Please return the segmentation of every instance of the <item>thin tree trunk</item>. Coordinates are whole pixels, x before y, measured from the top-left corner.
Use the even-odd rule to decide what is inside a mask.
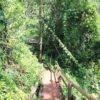
[[[42,60],[42,46],[43,42],[42,44],[43,38],[42,40],[43,28],[42,18],[43,16],[43,0],[40,0],[39,11],[39,22],[40,28],[39,26],[40,30],[39,33],[40,31],[40,39],[39,52],[39,61],[41,64]]]

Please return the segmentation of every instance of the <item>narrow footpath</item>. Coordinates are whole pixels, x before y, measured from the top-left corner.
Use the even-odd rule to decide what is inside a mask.
[[[46,70],[43,74],[42,79],[43,87],[41,92],[40,93],[40,100],[62,100],[62,94],[60,85],[56,76],[54,73],[48,70]]]

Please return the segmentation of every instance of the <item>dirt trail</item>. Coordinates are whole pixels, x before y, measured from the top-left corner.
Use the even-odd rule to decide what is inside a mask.
[[[60,86],[58,82],[58,80],[56,76],[53,72],[51,72],[48,70],[47,70],[43,73],[42,80],[43,86],[42,90],[40,94],[40,100],[61,100],[62,95]]]

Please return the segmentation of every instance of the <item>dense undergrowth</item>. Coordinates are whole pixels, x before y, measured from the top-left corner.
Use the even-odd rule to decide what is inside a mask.
[[[32,86],[36,84],[39,80],[40,74],[42,70],[42,64],[39,64],[36,55],[33,55],[33,54],[30,50],[31,47],[27,44],[26,43],[28,37],[32,35],[36,32],[37,34],[37,30],[32,30],[31,25],[32,21],[25,16],[24,13],[24,5],[18,1],[8,1],[10,0],[2,2],[3,11],[4,11],[6,19],[7,19],[7,30],[9,30],[5,33],[6,35],[6,40],[2,39],[0,42],[3,40],[6,44],[4,50],[1,44],[0,53],[0,100],[21,100],[26,100],[24,99],[28,98],[28,94],[30,93],[31,89]],[[26,27],[30,27],[30,31],[29,28]],[[31,21],[30,22],[30,23],[27,22]],[[29,34],[26,33],[28,32]]]
[[[28,94],[30,91],[32,85],[35,85],[36,82],[39,81],[39,77],[42,70],[42,65],[38,63],[38,61],[36,57],[32,55],[32,54],[25,44],[23,43],[19,43],[21,44],[17,44],[16,48],[18,46],[17,50],[14,48],[12,52],[13,52],[13,59],[15,63],[9,65],[5,65],[7,66],[5,67],[2,66],[1,65],[0,74],[0,99],[3,100],[6,98],[8,100],[14,100],[15,97],[16,99],[17,100],[25,100],[25,99],[28,95]],[[5,71],[3,70],[4,69],[5,69]],[[24,50],[23,48],[24,46]],[[27,53],[28,51],[28,55]],[[2,69],[2,67],[4,68]]]

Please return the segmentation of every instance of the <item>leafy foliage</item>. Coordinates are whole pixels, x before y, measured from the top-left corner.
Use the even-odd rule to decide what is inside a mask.
[[[99,2],[98,0],[77,0],[78,2],[74,0],[45,0],[45,2],[43,2],[44,11],[44,15],[42,19],[44,20],[43,31],[43,63],[50,64],[54,65],[56,59],[58,61],[65,74],[67,74],[67,73],[71,75],[73,80],[79,82],[81,86],[92,93],[97,94],[99,94],[100,88],[99,84],[100,76],[99,78],[100,70],[99,66],[100,60],[100,53],[99,49],[100,41],[100,25]],[[40,17],[38,13],[39,12],[40,2],[37,0],[3,0],[1,1],[0,2],[0,33],[0,100],[4,100],[5,99],[10,100],[14,100],[16,97],[16,100],[25,100],[29,92],[32,85],[39,81],[40,73],[43,71],[42,64],[38,63],[37,55],[38,53],[38,46],[34,45],[35,44],[30,45],[26,44],[27,40],[34,37],[35,36],[39,36],[39,17]],[[58,43],[54,38],[51,33],[51,31],[47,28],[50,27],[50,28],[62,42],[68,48],[75,58],[79,61],[80,65],[80,66],[75,65],[73,61],[69,59],[69,55],[65,54],[63,50]],[[83,98],[75,89],[73,93],[73,94],[78,95],[77,96],[79,100]],[[65,94],[67,94],[66,88],[64,86]],[[48,25],[48,27],[45,26]]]
[[[7,36],[7,40],[6,43],[4,39],[4,43],[7,44],[2,47],[6,49],[0,49],[0,68],[1,66],[0,73],[0,100],[4,100],[5,99],[10,100],[14,100],[16,97],[16,100],[25,100],[27,97],[32,85],[33,85],[38,81],[39,81],[40,74],[42,70],[42,64],[39,64],[38,61],[37,57],[34,55],[33,54],[30,50],[31,47],[26,44],[26,40],[37,32],[37,29],[35,30],[32,29],[35,23],[35,25],[37,25],[37,21],[34,21],[32,20],[24,14],[25,11],[24,2],[16,0],[17,1],[11,1],[7,0],[2,2],[2,6],[4,7],[5,15],[7,19],[7,27],[8,31],[6,32]],[[30,22],[30,23],[27,22],[31,21]],[[33,25],[32,23],[33,21]]]
[[[17,99],[15,100],[25,100],[26,96],[26,94],[16,87],[16,85],[14,81],[9,77],[7,73],[5,73],[0,67],[0,99],[2,100],[6,99],[9,100],[13,99],[12,100],[15,98]]]

